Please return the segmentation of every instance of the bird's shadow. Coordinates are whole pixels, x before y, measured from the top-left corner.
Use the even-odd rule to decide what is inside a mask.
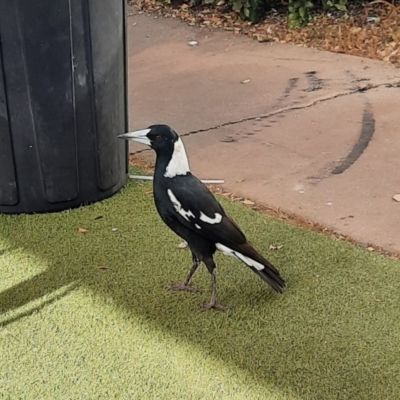
[[[86,208],[52,216],[25,216],[0,218],[1,238],[8,246],[2,257],[14,252],[23,252],[44,261],[47,266],[45,270],[0,292],[0,306],[3,327],[41,308],[80,287],[112,299],[124,312],[139,316],[157,329],[161,329],[243,371],[259,385],[278,388],[281,392],[303,398],[330,399],[357,399],[360,385],[381,392],[383,396],[398,386],[398,376],[385,373],[385,368],[390,369],[387,353],[400,358],[400,339],[387,340],[379,327],[388,323],[386,313],[400,315],[392,306],[400,301],[400,290],[392,291],[389,299],[379,302],[371,300],[371,286],[377,299],[386,289],[379,271],[366,271],[364,276],[353,275],[352,267],[358,271],[365,258],[350,247],[345,251],[329,239],[312,233],[300,233],[314,236],[299,243],[292,239],[293,229],[278,221],[272,222],[271,231],[287,239],[285,248],[272,259],[281,267],[283,275],[288,278],[288,288],[283,295],[276,294],[250,271],[231,258],[217,257],[220,301],[230,307],[227,312],[201,312],[198,305],[209,298],[210,279],[203,265],[193,282],[205,291],[197,295],[165,291],[164,285],[184,278],[191,263],[190,251],[177,249],[179,240],[162,225],[147,193],[138,198],[134,183],[113,199]],[[399,290],[400,283],[395,266],[389,263],[383,274]],[[265,254],[270,237],[267,229],[252,240]],[[125,204],[134,196],[141,204],[142,213],[134,215]],[[246,216],[245,231],[253,223],[262,223],[257,215]],[[78,226],[84,226],[90,232],[83,234],[78,232]],[[375,335],[373,343],[368,341],[368,331]],[[51,222],[51,233],[42,233]],[[116,225],[118,232],[111,231]]]

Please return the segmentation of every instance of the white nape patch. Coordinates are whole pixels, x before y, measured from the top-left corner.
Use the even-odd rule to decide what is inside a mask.
[[[247,265],[253,267],[259,271],[264,270],[265,266],[260,263],[250,258],[223,245],[219,243],[216,243],[216,248],[220,251],[226,255],[235,257],[242,261]]]
[[[189,164],[184,145],[181,139],[179,138],[174,144],[174,151],[171,159],[169,163],[166,168],[164,175],[163,177],[172,178],[178,175],[186,175],[190,170]]]
[[[195,227],[198,229],[202,229],[201,226],[200,226],[197,224],[195,224]]]
[[[202,212],[200,212],[200,220],[202,220],[204,222],[211,224],[215,224],[220,223],[222,219],[222,215],[218,213],[216,213],[214,214],[214,218],[211,218],[206,215]]]
[[[189,217],[195,217],[193,213],[189,210],[187,211],[182,208],[181,204],[177,199],[173,193],[171,189],[168,189],[167,192],[170,199],[173,204],[176,211],[184,218],[188,221],[190,222]]]

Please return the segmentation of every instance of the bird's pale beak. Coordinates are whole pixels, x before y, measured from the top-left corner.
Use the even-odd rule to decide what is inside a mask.
[[[135,131],[119,135],[118,138],[119,138],[127,140],[132,140],[149,146],[152,144],[147,136],[147,134],[152,130],[150,129],[145,129],[143,130]]]

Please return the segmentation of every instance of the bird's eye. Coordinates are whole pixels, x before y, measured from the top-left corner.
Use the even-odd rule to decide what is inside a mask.
[[[161,136],[159,135],[157,135],[155,139],[156,141],[160,141],[161,140]]]

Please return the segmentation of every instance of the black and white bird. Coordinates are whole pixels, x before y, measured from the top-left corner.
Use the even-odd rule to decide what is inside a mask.
[[[156,151],[156,162],[153,187],[154,201],[159,214],[168,227],[187,242],[192,254],[193,265],[184,283],[168,286],[172,290],[198,291],[190,286],[191,280],[200,263],[204,262],[212,278],[212,287],[211,300],[202,308],[206,310],[213,309],[223,310],[227,309],[217,302],[216,275],[216,265],[213,259],[214,253],[218,250],[227,255],[235,257],[244,263],[254,272],[280,294],[286,284],[275,267],[252,247],[239,227],[227,214],[213,195],[204,184],[191,173],[184,145],[181,139],[173,129],[165,125],[153,125],[146,129],[120,135],[120,138],[136,141],[149,146]]]

